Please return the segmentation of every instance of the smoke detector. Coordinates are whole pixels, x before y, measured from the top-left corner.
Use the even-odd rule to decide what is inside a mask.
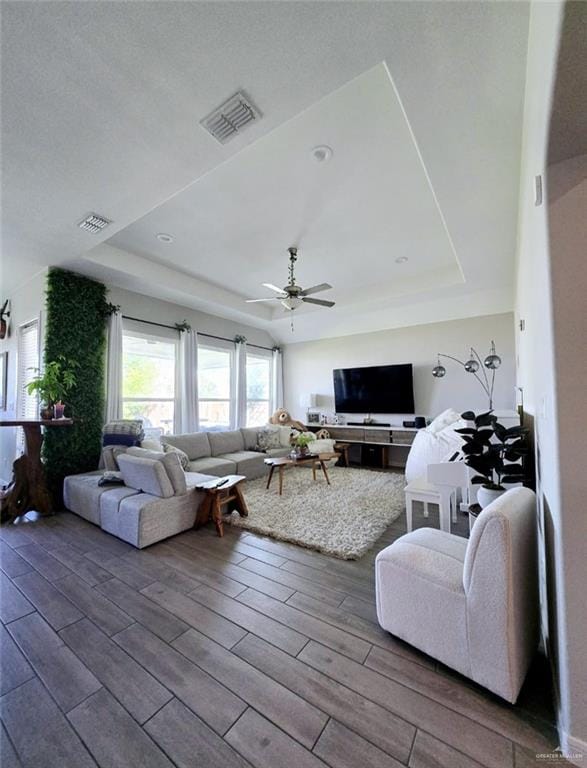
[[[200,122],[203,128],[211,134],[221,144],[227,143],[250,124],[261,117],[261,113],[244,93],[239,91],[212,112]]]
[[[93,233],[97,233],[113,222],[107,219],[106,218],[94,213],[90,213],[85,219],[78,223],[79,228]]]

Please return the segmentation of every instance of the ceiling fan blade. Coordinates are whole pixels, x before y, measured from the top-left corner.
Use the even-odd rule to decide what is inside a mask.
[[[333,288],[329,283],[323,283],[318,285],[313,286],[307,289],[302,290],[300,294],[301,297],[306,296],[320,292],[326,290]]]
[[[336,303],[332,301],[309,298],[302,296],[302,301],[304,302],[327,307],[333,307]]]
[[[283,289],[276,286],[272,284],[266,283],[262,283],[263,286],[276,292],[285,295],[287,295],[285,291]]]
[[[245,300],[247,304],[248,303],[254,303],[272,301],[281,301],[281,297],[266,297],[268,298],[251,299]]]

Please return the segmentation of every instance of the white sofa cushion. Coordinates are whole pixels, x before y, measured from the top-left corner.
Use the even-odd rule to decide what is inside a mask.
[[[334,448],[335,440],[328,438],[326,439],[318,439],[314,440],[309,444],[308,448],[312,454],[327,453],[334,453]]]
[[[199,473],[211,475],[218,477],[222,477],[231,474],[236,474],[237,465],[233,461],[220,457],[205,457],[190,462],[190,473]]]
[[[168,475],[174,490],[175,495],[180,495],[186,492],[187,486],[186,487],[185,475],[179,455],[174,451],[164,452],[159,450],[159,452],[137,447],[132,447],[127,450],[126,455],[136,456],[162,462]]]
[[[126,486],[161,498],[168,498],[175,495],[173,486],[162,461],[125,454],[119,457],[118,462]]]

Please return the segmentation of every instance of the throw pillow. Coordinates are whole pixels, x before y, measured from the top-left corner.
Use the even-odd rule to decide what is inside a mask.
[[[166,443],[162,445],[164,453],[173,453],[177,455],[179,459],[181,466],[184,471],[189,471],[190,460],[188,456],[185,452],[173,445],[172,445]]]
[[[149,450],[160,452],[164,449],[163,448],[160,440],[150,439],[145,439],[141,442],[140,447]]]
[[[263,452],[274,449],[278,449],[282,447],[280,437],[280,432],[277,430],[260,430],[257,434],[257,445],[259,450]]]
[[[277,429],[279,430],[280,440],[281,447],[288,448],[290,447],[291,437],[291,433],[292,431],[290,426],[281,426]]]

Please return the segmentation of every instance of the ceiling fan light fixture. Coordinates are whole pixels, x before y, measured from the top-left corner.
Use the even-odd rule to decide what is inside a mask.
[[[293,311],[303,303],[301,299],[294,296],[290,296],[281,300],[281,304],[288,310]]]

